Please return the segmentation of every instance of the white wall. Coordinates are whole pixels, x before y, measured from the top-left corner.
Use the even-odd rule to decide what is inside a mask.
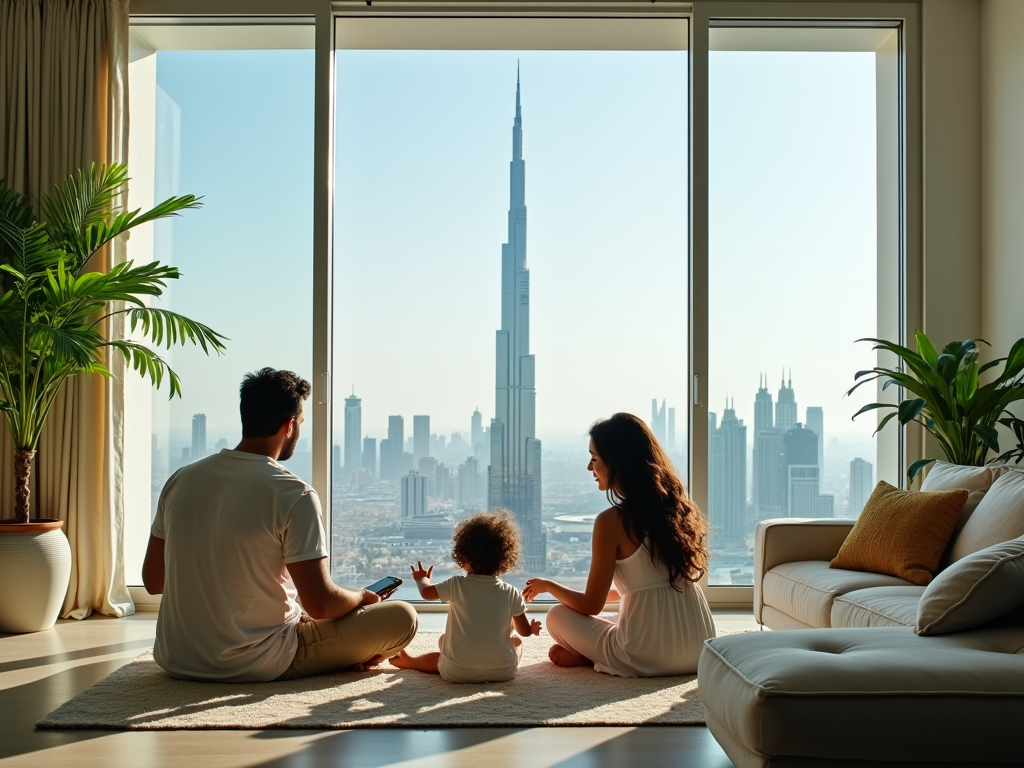
[[[981,151],[981,0],[924,0],[922,7],[922,107],[924,127],[923,144],[923,223],[922,328],[937,346],[955,340],[978,337],[982,335],[981,204],[982,174]],[[914,331],[913,318],[908,318],[908,336]]]
[[[982,127],[982,334],[997,350],[1005,355],[1013,341],[1024,336],[1024,302],[1020,296],[1024,286],[1024,30],[1024,3],[1019,0],[984,0],[981,13]]]

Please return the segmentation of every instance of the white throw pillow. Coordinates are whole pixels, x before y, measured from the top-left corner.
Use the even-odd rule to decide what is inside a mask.
[[[1024,472],[1003,470],[996,479],[959,532],[955,533],[947,555],[948,562],[955,562],[968,555],[999,543],[1024,536]]]
[[[936,576],[921,595],[915,632],[920,635],[938,635],[969,629],[997,618],[1024,604],[1024,536],[994,545],[964,557]]]
[[[939,492],[965,488],[969,493],[958,524],[951,539],[955,542],[960,532],[1000,473],[1000,468],[992,466],[979,467],[953,464],[940,460],[932,464],[919,489],[925,492]]]

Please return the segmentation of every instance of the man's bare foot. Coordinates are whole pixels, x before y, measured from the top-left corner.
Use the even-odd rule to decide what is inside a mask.
[[[389,664],[400,669],[414,669],[414,661],[404,649],[396,655],[388,659]]]
[[[559,666],[566,667],[593,666],[593,661],[562,646],[555,644],[550,647],[548,655],[551,662]]]
[[[385,659],[385,657],[381,655],[377,655],[361,663],[353,665],[353,669],[357,671],[367,671],[381,664]]]

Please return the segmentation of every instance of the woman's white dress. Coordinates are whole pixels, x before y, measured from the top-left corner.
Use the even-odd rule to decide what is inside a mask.
[[[557,643],[593,660],[596,670],[625,677],[647,677],[695,673],[703,642],[716,635],[711,611],[698,584],[683,582],[679,591],[669,584],[667,567],[659,561],[653,563],[646,543],[627,558],[615,561],[614,582],[621,598],[619,614],[611,619],[583,614],[563,605],[554,606],[547,615],[546,628]]]

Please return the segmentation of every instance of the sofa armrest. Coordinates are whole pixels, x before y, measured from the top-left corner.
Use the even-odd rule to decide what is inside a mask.
[[[762,624],[762,581],[766,573],[780,564],[791,562],[831,560],[836,555],[856,521],[852,519],[818,518],[783,518],[760,521],[755,528],[753,605],[756,622]]]

